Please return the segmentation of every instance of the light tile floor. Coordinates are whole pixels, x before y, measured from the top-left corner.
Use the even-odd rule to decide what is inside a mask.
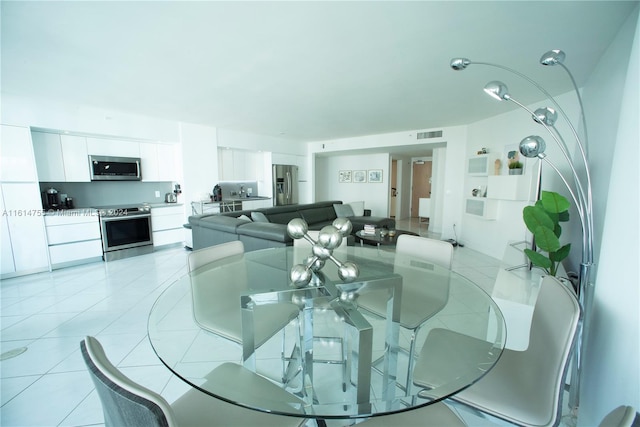
[[[186,273],[186,251],[182,248],[170,248],[146,255],[105,263],[100,262],[5,280],[0,283],[1,320],[0,365],[0,425],[7,427],[30,426],[81,426],[104,425],[101,406],[80,354],[79,344],[85,335],[94,335],[101,341],[109,358],[128,376],[172,401],[186,391],[186,385],[172,375],[155,355],[146,336],[147,316],[158,295],[177,278]],[[469,278],[490,293],[500,267],[501,261],[459,246],[454,253],[453,269]],[[398,228],[412,230],[431,237],[437,237],[415,221],[398,221]],[[487,421],[466,413],[462,416],[471,425],[487,425]],[[566,418],[566,425],[572,424],[572,418]]]

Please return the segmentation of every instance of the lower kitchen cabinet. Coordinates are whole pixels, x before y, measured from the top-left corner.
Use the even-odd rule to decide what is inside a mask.
[[[49,214],[45,216],[45,220],[48,243],[49,254],[52,268],[62,268],[70,265],[102,260],[102,244],[99,220],[95,209],[77,209],[61,211],[55,214]]]
[[[180,205],[163,205],[159,207],[152,205],[151,211],[152,223],[153,241],[154,247],[157,247],[171,244],[184,243],[184,231],[183,224],[185,223],[184,206]]]
[[[0,195],[0,214],[2,215],[1,236],[2,255],[1,274],[3,278],[49,270],[49,265],[39,189],[38,184],[34,183],[2,183]]]

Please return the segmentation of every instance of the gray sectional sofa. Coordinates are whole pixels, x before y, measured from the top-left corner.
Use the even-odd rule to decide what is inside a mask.
[[[293,246],[293,240],[288,234],[286,228],[289,221],[294,218],[303,218],[308,224],[310,230],[319,230],[326,225],[330,225],[337,217],[334,204],[341,205],[342,201],[325,201],[308,204],[291,205],[231,212],[195,215],[189,217],[189,224],[192,230],[193,246],[194,250],[236,240],[242,241],[245,247],[245,251],[250,251],[274,247]],[[365,224],[372,224],[378,227],[395,228],[395,219],[389,218],[368,216],[366,210],[364,216],[348,216],[353,226],[352,234],[363,228]]]

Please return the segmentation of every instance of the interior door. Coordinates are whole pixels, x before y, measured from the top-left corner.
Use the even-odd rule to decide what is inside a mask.
[[[432,161],[419,161],[417,162],[413,162],[412,171],[412,184],[411,217],[419,217],[419,198],[431,198]]]

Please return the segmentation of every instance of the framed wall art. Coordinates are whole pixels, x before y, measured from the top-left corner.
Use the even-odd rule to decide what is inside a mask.
[[[353,172],[353,182],[358,183],[365,183],[367,182],[367,178],[366,171],[364,170],[356,170],[354,171]]]
[[[368,171],[368,182],[371,183],[382,183],[383,181],[382,175],[383,173],[382,169],[374,169]]]
[[[339,183],[351,183],[352,181],[352,171],[350,170],[340,170],[339,173]]]

